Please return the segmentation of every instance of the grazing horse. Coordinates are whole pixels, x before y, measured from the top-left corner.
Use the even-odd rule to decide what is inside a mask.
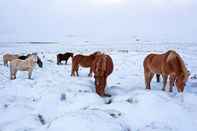
[[[42,62],[40,57],[38,55],[37,58],[37,63],[40,68],[44,67],[43,66],[43,62]],[[18,59],[24,60],[28,58],[28,57],[32,55],[30,54],[26,55],[23,55],[18,57]]]
[[[93,63],[91,68],[94,73],[95,83],[96,89],[96,93],[101,96],[111,96],[105,93],[105,89],[107,82],[107,77],[112,73],[113,69],[113,63],[112,59],[109,55],[103,54],[98,54],[95,59]]]
[[[12,80],[16,79],[16,74],[18,70],[23,71],[28,71],[28,78],[31,79],[32,71],[33,71],[33,67],[37,62],[37,58],[38,58],[36,54],[34,54],[30,55],[27,59],[23,60],[17,59],[11,61],[10,64],[10,79]]]
[[[11,61],[18,58],[20,56],[16,54],[12,54],[6,53],[8,54],[3,55],[3,59],[5,67],[6,66],[8,66],[8,62],[12,62]]]
[[[78,77],[79,75],[78,73],[79,65],[83,67],[87,68],[89,67],[91,67],[96,55],[98,54],[102,54],[98,51],[88,56],[82,55],[80,55],[80,54],[73,57],[72,64],[72,71],[71,76],[75,76],[75,72]],[[90,68],[90,72],[89,72],[88,76],[92,76],[92,69]]]
[[[61,61],[65,61],[65,64],[67,64],[67,62],[70,57],[73,58],[73,53],[67,52],[68,53],[61,54],[61,53],[57,55],[57,63],[58,65],[61,64]]]
[[[156,75],[157,73],[157,79],[159,82],[159,74],[161,74],[163,78],[163,86],[162,90],[166,90],[165,89],[167,82],[168,77],[169,75],[170,85],[170,90],[168,91],[172,92],[172,87],[173,89],[174,83],[176,85],[178,92],[182,93],[184,91],[184,87],[187,80],[190,74],[189,73],[182,59],[179,54],[172,50],[170,50],[165,53],[161,54],[149,54],[145,59],[143,64],[144,66],[144,73],[146,89],[150,89],[151,88],[150,85],[152,79],[155,73]]]

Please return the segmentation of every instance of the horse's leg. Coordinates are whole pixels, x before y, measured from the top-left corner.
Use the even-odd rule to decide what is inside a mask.
[[[71,76],[75,76],[75,68],[74,64],[76,63],[72,62],[72,67]]]
[[[17,70],[11,65],[10,66],[10,79],[12,80],[16,79],[16,74]]]
[[[105,89],[107,84],[107,78],[108,77],[104,78],[103,82],[104,80],[103,86],[103,90],[104,96],[109,97],[111,97],[111,95],[107,93],[105,93]]]
[[[74,69],[72,67],[71,76],[75,76]]]
[[[8,66],[8,60],[6,60],[4,64],[6,66]]]
[[[28,79],[31,79],[32,74],[32,70],[31,68],[28,72]]]
[[[145,81],[146,89],[151,89],[150,84],[152,78],[151,77],[151,72],[145,71],[144,73]],[[154,74],[153,73],[153,75],[154,75]],[[150,80],[150,78],[151,78],[151,79]]]
[[[92,67],[90,67],[90,71],[88,75],[90,78],[92,75]]]
[[[79,76],[78,69],[80,68],[77,68],[76,72],[77,76]]]
[[[148,72],[145,72],[144,70],[144,76],[146,89],[150,89],[150,87],[149,85],[148,87],[149,83],[148,79],[149,81],[148,76]]]
[[[77,76],[79,76],[78,69],[79,71],[79,64],[77,64],[75,70]]]
[[[173,90],[173,88],[175,80],[175,76],[173,75],[171,75],[169,79],[170,79],[170,88],[169,92],[172,92]]]
[[[153,76],[154,78],[154,73],[150,72],[149,77],[149,87],[150,85],[150,84],[152,80]]]
[[[156,78],[158,83],[160,82],[160,74],[156,74]]]
[[[11,80],[12,80],[16,79],[16,75],[17,71],[16,69],[13,69],[11,75]]]
[[[6,65],[6,60],[3,60],[4,64],[5,67]]]
[[[166,86],[168,77],[167,75],[162,75],[163,81],[163,86],[162,90],[165,91]]]
[[[65,59],[65,64],[67,65],[68,58]]]
[[[10,65],[10,79],[13,80],[13,75],[14,73],[13,72],[12,65]]]
[[[14,70],[14,79],[16,79],[17,70]]]
[[[60,61],[59,57],[57,55],[57,65],[59,65],[59,61]]]
[[[104,89],[106,89],[102,86],[104,86],[102,82],[100,81],[102,80],[95,80],[96,86],[96,93],[101,96],[105,96]]]

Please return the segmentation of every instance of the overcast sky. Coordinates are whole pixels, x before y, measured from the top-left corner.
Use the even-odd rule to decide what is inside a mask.
[[[65,40],[67,36],[73,35],[77,37],[94,40],[129,40],[138,37],[146,41],[162,40],[171,41],[193,41],[197,42],[197,0],[0,0],[0,41],[60,41]]]

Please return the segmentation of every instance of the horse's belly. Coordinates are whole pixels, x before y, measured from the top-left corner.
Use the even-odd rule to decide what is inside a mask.
[[[27,67],[23,66],[21,67],[17,67],[18,70],[22,71],[26,71],[30,69],[30,67]]]
[[[82,68],[83,67],[87,68],[91,66],[91,64],[87,63],[83,63],[82,65],[81,63],[79,64]]]

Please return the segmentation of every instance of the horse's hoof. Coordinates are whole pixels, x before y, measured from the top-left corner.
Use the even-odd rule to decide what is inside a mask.
[[[163,89],[162,87],[162,91],[165,91],[164,87]]]
[[[146,90],[151,90],[151,88],[146,88]]]
[[[10,78],[11,80],[15,80],[17,78],[12,78],[14,77]]]
[[[107,97],[111,97],[113,95],[107,94],[103,95]]]
[[[105,94],[101,97],[111,97],[111,95],[109,94]]]

